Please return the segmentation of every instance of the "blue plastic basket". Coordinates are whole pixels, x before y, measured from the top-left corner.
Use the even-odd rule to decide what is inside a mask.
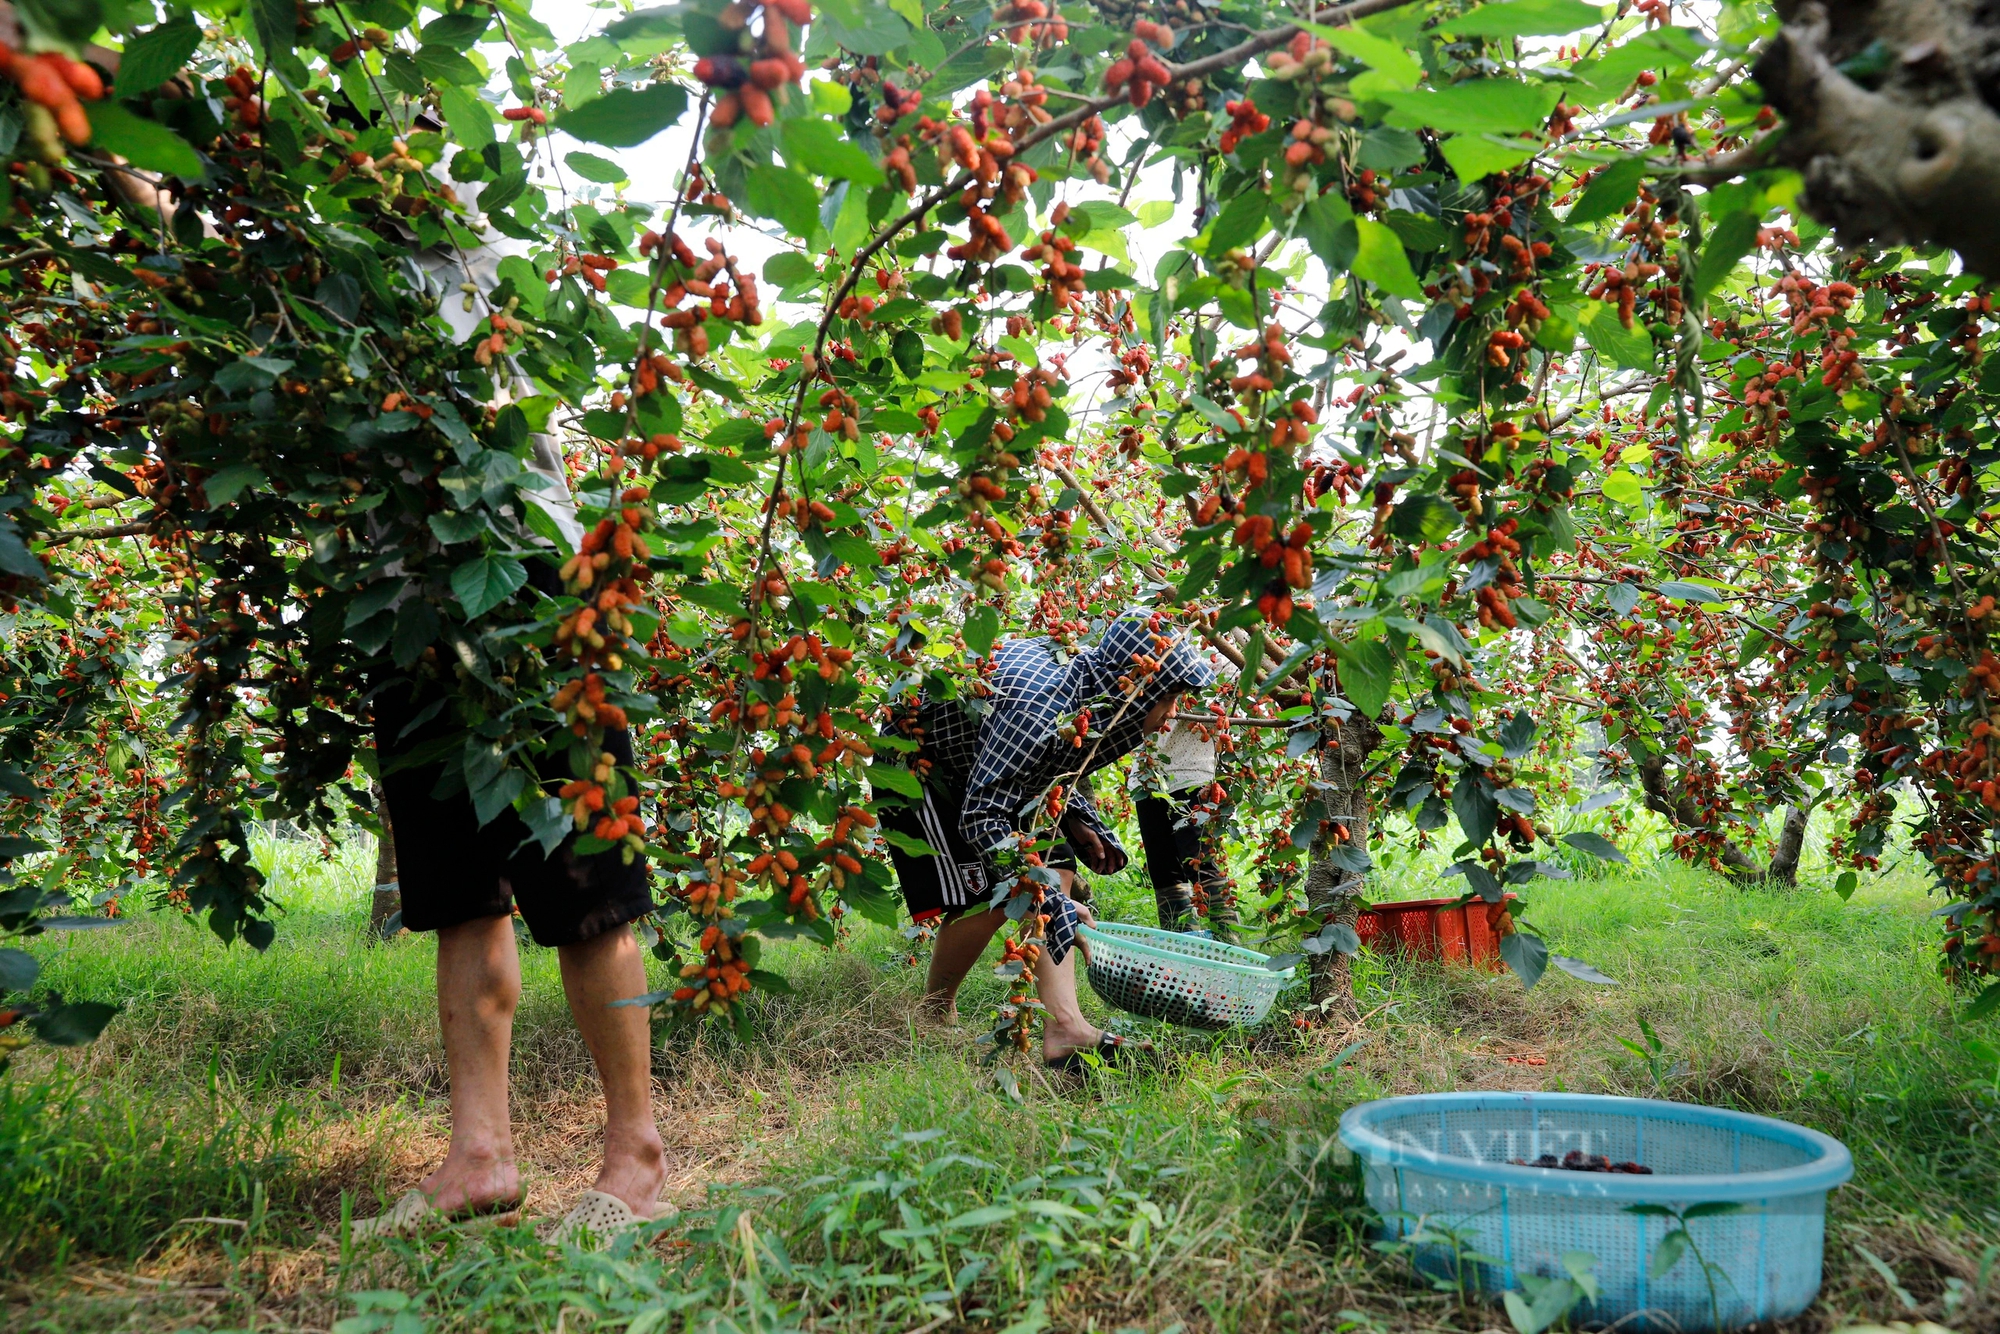
[[[1213,1029],[1262,1023],[1279,993],[1294,977],[1294,967],[1273,968],[1268,956],[1200,934],[1172,932],[1109,922],[1080,927],[1078,933],[1087,946],[1086,974],[1094,991],[1108,1003],[1133,1014],[1197,1028]]]
[[[1412,1240],[1418,1271],[1489,1295],[1520,1287],[1519,1275],[1563,1277],[1565,1252],[1595,1256],[1601,1298],[1580,1310],[1581,1320],[1632,1330],[1726,1330],[1794,1316],[1810,1304],[1820,1287],[1827,1192],[1853,1175],[1848,1149],[1824,1134],[1779,1120],[1703,1106],[1642,1099],[1575,1094],[1498,1092],[1420,1095],[1362,1103],[1343,1114],[1339,1137],[1360,1158],[1365,1192],[1390,1237]],[[1713,1286],[1691,1250],[1664,1272],[1648,1272],[1663,1235],[1681,1225],[1672,1218],[1632,1213],[1634,1205],[1658,1205],[1682,1212],[1698,1204],[1738,1206],[1731,1212],[1706,1212],[1684,1224],[1701,1257],[1715,1267]],[[1651,1176],[1582,1172],[1513,1164],[1574,1150],[1651,1167]]]

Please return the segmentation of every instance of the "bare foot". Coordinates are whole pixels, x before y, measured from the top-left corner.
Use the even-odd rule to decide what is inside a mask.
[[[608,1136],[605,1159],[593,1189],[620,1199],[640,1218],[654,1218],[665,1179],[663,1144],[657,1132],[649,1127],[633,1136]]]
[[[956,1029],[959,1025],[959,1015],[956,1008],[955,997],[939,995],[926,995],[920,1002],[917,1013],[924,1020],[933,1026],[945,1029]]]
[[[1075,1052],[1095,1049],[1104,1035],[1103,1031],[1087,1027],[1075,1029],[1062,1029],[1045,1028],[1043,1050],[1045,1061],[1053,1062]]]
[[[505,1155],[454,1150],[440,1167],[421,1181],[418,1187],[438,1210],[448,1215],[484,1211],[497,1204],[518,1202],[522,1195],[518,1169],[510,1151]]]

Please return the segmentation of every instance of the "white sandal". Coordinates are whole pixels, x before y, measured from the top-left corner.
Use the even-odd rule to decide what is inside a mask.
[[[604,1192],[593,1190],[584,1193],[573,1208],[560,1220],[541,1232],[542,1241],[552,1245],[572,1245],[588,1249],[604,1250],[616,1234],[650,1219],[633,1211],[622,1199]]]
[[[352,1220],[348,1228],[351,1242],[374,1238],[415,1236],[453,1224],[475,1220],[503,1225],[518,1219],[521,1200],[497,1201],[487,1206],[457,1214],[448,1214],[438,1208],[421,1190],[413,1189],[408,1191],[389,1209],[379,1216]]]

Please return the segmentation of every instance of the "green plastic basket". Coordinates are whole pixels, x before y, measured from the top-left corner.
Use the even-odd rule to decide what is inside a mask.
[[[1294,968],[1273,969],[1267,957],[1253,950],[1194,935],[1123,924],[1103,923],[1078,929],[1088,948],[1087,977],[1094,991],[1108,1004],[1133,1014],[1190,1027],[1211,1029],[1253,1025],[1264,1020],[1278,994],[1293,977]]]

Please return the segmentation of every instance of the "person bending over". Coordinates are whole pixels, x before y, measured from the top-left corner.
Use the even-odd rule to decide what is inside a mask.
[[[1116,874],[1130,858],[1094,809],[1088,775],[1130,753],[1165,722],[1183,692],[1205,688],[1214,678],[1213,668],[1177,634],[1157,634],[1145,615],[1129,615],[1112,622],[1096,644],[1065,660],[1051,641],[1041,638],[1008,639],[997,646],[984,716],[965,701],[922,698],[917,711],[919,769],[928,771],[921,803],[885,816],[884,826],[930,844],[941,857],[916,857],[891,843],[890,853],[914,918],[940,922],[929,969],[924,1003],[941,1019],[956,1021],[956,992],[1007,918],[1004,904],[1022,865],[1024,839],[1058,787],[1065,799],[1059,841],[1043,863],[1056,868],[1062,888],[1047,893],[1043,967],[1036,974],[1045,1011],[1044,1056],[1053,1065],[1073,1064],[1084,1050],[1110,1051],[1121,1041],[1087,1023],[1078,1004],[1072,947],[1078,922],[1092,919],[1073,899],[1078,865],[1100,874]]]

